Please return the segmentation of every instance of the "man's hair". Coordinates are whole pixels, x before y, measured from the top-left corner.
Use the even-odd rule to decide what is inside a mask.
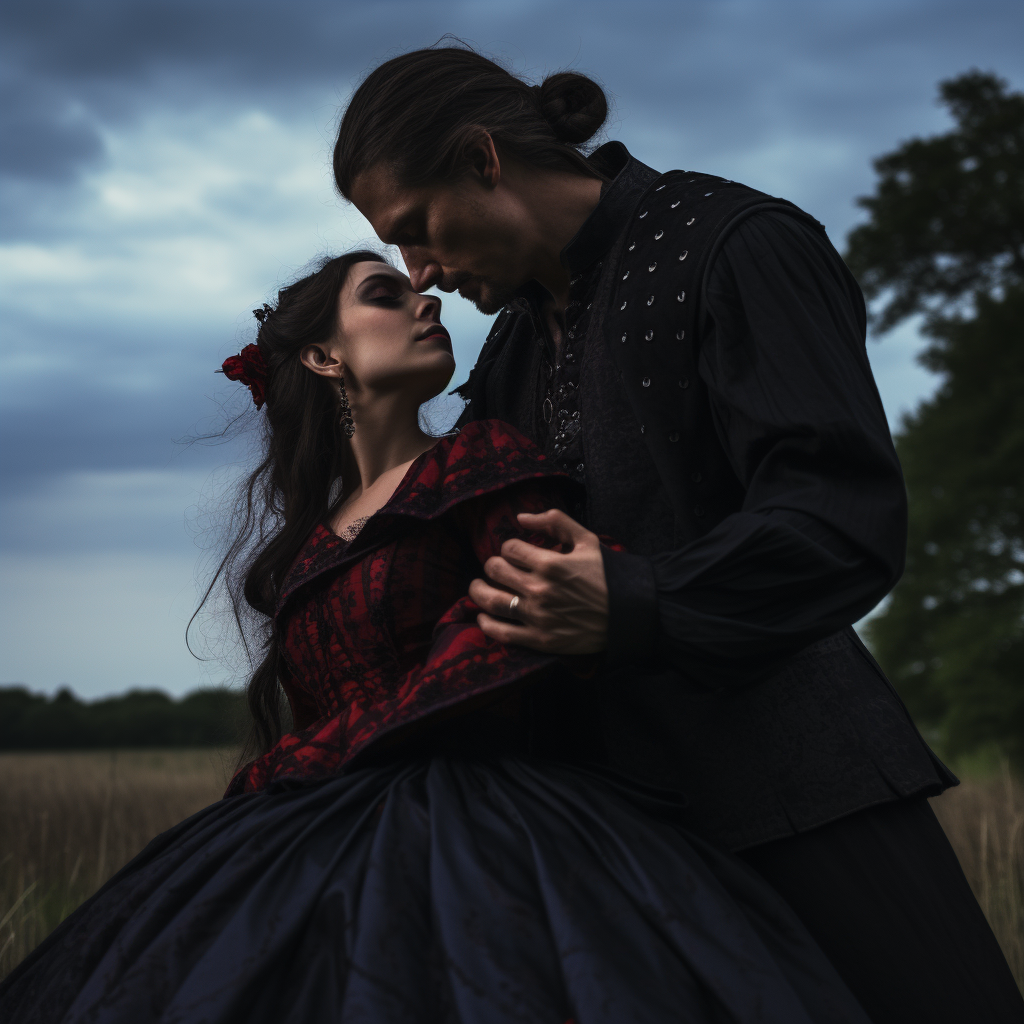
[[[579,147],[597,133],[607,118],[608,104],[601,86],[581,73],[561,72],[546,77],[540,86],[530,85],[488,58],[466,47],[438,47],[413,51],[388,60],[371,72],[354,93],[339,127],[333,158],[335,181],[341,194],[350,199],[354,179],[364,170],[385,164],[403,184],[412,185],[459,176],[463,169],[467,146],[485,130],[501,153],[533,166],[571,170],[592,177],[601,177],[587,163]]]

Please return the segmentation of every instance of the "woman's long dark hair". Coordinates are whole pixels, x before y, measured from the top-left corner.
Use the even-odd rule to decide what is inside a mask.
[[[337,328],[338,296],[353,264],[364,261],[386,262],[381,255],[368,251],[356,251],[324,261],[317,271],[280,290],[276,309],[267,316],[258,330],[257,345],[269,372],[262,427],[260,462],[240,486],[229,547],[203,597],[201,609],[220,580],[224,583],[253,671],[245,690],[252,726],[242,759],[268,751],[281,736],[283,701],[280,679],[279,642],[271,623],[284,577],[310,532],[327,518],[332,498],[350,492],[355,481],[355,468],[350,447],[339,425],[339,397],[331,382],[307,369],[298,358],[303,347],[329,342]]]
[[[604,92],[594,80],[572,71],[549,75],[538,87],[529,84],[488,58],[468,48],[448,46],[418,50],[390,59],[372,71],[355,92],[340,123],[333,158],[336,185],[343,196],[350,199],[353,182],[362,171],[382,165],[394,170],[402,183],[412,185],[454,177],[462,170],[467,144],[483,130],[489,133],[499,150],[533,166],[574,170],[589,177],[601,177],[587,162],[579,148],[597,133],[607,118],[608,106]]]

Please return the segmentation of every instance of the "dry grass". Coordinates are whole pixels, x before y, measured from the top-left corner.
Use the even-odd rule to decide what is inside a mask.
[[[1001,945],[1020,988],[1024,993],[1024,785],[1012,776],[1005,764],[999,774],[984,780],[967,780],[932,801],[932,805],[955,850],[966,875]]]
[[[4,976],[68,914],[159,833],[220,797],[231,774],[235,751],[201,749],[63,753],[0,753],[0,952],[0,977]]]
[[[7,973],[62,919],[157,834],[220,797],[235,763],[233,750],[182,750],[133,752],[0,754],[0,909],[0,978]],[[1024,991],[1024,786],[1006,772],[985,780],[968,781],[932,802],[1002,946],[1019,983]]]

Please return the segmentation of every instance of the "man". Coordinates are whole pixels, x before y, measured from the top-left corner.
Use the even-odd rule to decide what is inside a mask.
[[[740,854],[787,898],[875,1021],[1020,1020],[1023,1007],[1005,962],[925,798],[957,782],[921,740],[892,687],[850,627],[892,588],[903,568],[906,510],[902,478],[864,348],[865,314],[859,289],[817,222],[790,204],[712,175],[677,171],[662,176],[611,142],[584,159],[576,148],[603,123],[607,107],[599,87],[581,75],[560,74],[532,88],[471,50],[433,49],[398,56],[373,72],[355,94],[339,129],[333,164],[338,187],[365,214],[383,241],[400,246],[415,289],[457,290],[498,319],[461,394],[469,401],[463,419],[491,417],[513,423],[586,487],[588,498],[573,518],[551,511],[534,522],[564,541],[561,554],[511,541],[471,589],[485,632],[498,639],[561,654],[606,653],[599,674],[562,699],[567,753],[687,795],[689,829]],[[599,533],[622,542],[625,553],[600,544]]]

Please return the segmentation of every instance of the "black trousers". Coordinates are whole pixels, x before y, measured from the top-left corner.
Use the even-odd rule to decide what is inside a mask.
[[[871,808],[802,834],[743,851],[740,856],[774,886],[799,915],[875,1024],[1024,1024],[1024,1003],[1005,959],[941,827],[925,798],[918,798]]]

